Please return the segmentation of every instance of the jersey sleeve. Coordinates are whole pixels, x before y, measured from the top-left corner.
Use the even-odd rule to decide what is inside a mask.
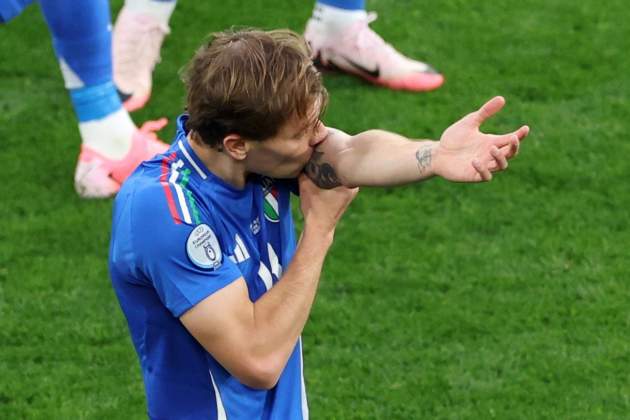
[[[140,194],[135,200],[136,207],[132,210],[133,218],[133,245],[138,256],[139,268],[155,289],[161,301],[175,317],[179,317],[204,299],[242,276],[240,270],[228,257],[219,228],[210,217],[202,217],[201,223],[195,225],[187,224],[173,217],[165,200],[153,199],[155,195]]]

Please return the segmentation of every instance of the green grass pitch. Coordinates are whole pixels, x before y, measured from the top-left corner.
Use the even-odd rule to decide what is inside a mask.
[[[628,253],[630,248],[630,53],[630,11],[625,1],[511,0],[492,2],[469,1],[369,0],[368,7],[381,13],[373,27],[404,53],[431,62],[447,76],[447,83],[435,93],[417,94],[387,91],[344,75],[325,74],[325,82],[332,96],[325,122],[350,132],[371,128],[391,129],[415,138],[437,138],[449,124],[497,93],[507,97],[507,108],[483,128],[488,131],[509,131],[526,122],[533,130],[507,172],[486,185],[458,185],[437,180],[398,189],[364,189],[340,225],[323,274],[319,295],[304,334],[306,375],[312,419],[615,419],[630,418],[630,294]],[[0,193],[0,419],[132,419],[145,417],[144,395],[138,363],[106,270],[112,200],[82,201],[73,193],[72,180],[79,142],[75,120],[41,15],[36,5],[0,30],[0,137],[2,153]],[[299,0],[198,2],[181,0],[154,76],[154,94],[147,108],[133,115],[136,123],[167,115],[171,123],[160,135],[170,140],[185,95],[177,74],[207,33],[235,25],[302,30],[313,4]]]

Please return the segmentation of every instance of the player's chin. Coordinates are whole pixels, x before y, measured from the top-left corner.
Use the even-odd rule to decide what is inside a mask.
[[[272,171],[263,175],[273,178],[278,179],[291,179],[296,178],[303,172],[304,166],[296,166],[294,165],[292,166],[277,167]]]
[[[290,179],[297,178],[303,172],[305,167],[307,163],[310,159],[310,153],[290,160],[286,160],[280,164],[274,167],[270,174],[267,176],[278,179]]]
[[[295,178],[299,177],[300,174],[304,172],[308,160],[301,160],[297,162],[292,164],[286,168],[286,174],[283,178]]]
[[[287,174],[286,175],[281,177],[276,177],[279,178],[285,178],[289,179],[298,178],[299,176],[303,171],[303,167],[301,167],[291,171]]]

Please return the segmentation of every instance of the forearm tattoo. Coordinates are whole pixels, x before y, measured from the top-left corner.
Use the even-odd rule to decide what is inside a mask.
[[[429,146],[416,150],[416,158],[419,171],[421,175],[425,175],[429,169],[431,165],[432,155],[432,150]]]
[[[305,172],[314,183],[319,187],[325,189],[331,189],[341,185],[341,183],[338,178],[335,170],[331,164],[322,161],[323,152],[314,151],[312,156],[305,168]]]

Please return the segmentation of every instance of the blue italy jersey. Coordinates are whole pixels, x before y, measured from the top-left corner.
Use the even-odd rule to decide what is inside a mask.
[[[234,188],[210,172],[197,157],[188,142],[184,127],[186,116],[180,116],[175,141],[166,153],[142,164],[124,184],[115,200],[109,266],[113,285],[128,323],[132,339],[140,361],[150,417],[168,419],[304,419],[308,417],[302,369],[301,344],[299,340],[276,386],[273,390],[257,390],[242,384],[219,364],[190,334],[179,321],[179,317],[205,298],[241,277],[245,279],[251,300],[256,301],[277,282],[295,252],[295,240],[289,193],[297,187],[294,181],[277,181],[263,177],[252,177],[243,189]]]

